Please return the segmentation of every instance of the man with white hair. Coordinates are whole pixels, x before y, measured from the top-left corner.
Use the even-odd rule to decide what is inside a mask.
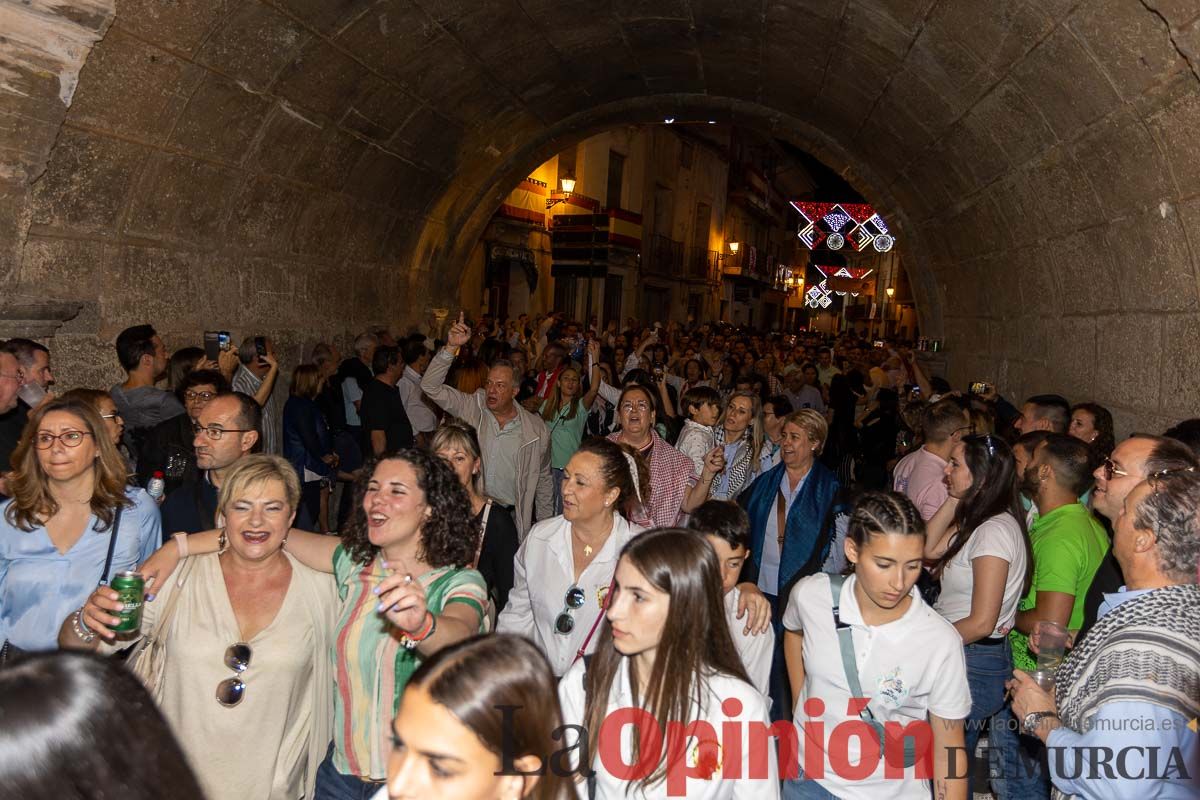
[[[1039,737],[1057,756],[1048,760],[1054,798],[1190,798],[1200,796],[1200,737],[1193,731],[1200,712],[1200,588],[1197,584],[1197,566],[1200,561],[1200,472],[1190,466],[1154,472],[1132,489],[1125,498],[1115,524],[1113,548],[1127,584],[1105,597],[1098,621],[1055,672],[1055,694],[1045,691],[1027,674],[1016,670],[1010,685],[1014,692],[1013,710],[1025,733]],[[1097,766],[1097,754],[1107,759]]]

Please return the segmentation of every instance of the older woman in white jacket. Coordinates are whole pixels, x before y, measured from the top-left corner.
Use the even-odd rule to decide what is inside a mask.
[[[630,448],[601,438],[585,441],[565,467],[563,485],[563,514],[535,524],[517,553],[514,566],[514,586],[496,624],[499,632],[526,635],[545,653],[556,676],[564,675],[578,655],[594,649],[606,597],[611,585],[619,553],[626,543],[644,529],[627,521],[620,511],[648,501],[649,475],[644,460]]]

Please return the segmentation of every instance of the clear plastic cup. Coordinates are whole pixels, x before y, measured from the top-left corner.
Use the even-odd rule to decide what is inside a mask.
[[[1036,624],[1034,632],[1034,640],[1037,650],[1037,670],[1054,670],[1063,660],[1067,643],[1069,638],[1067,630],[1057,623],[1049,621],[1041,621]]]
[[[1055,690],[1055,673],[1053,669],[1038,669],[1036,670],[1022,670],[1034,680],[1037,685],[1045,691],[1053,695]]]

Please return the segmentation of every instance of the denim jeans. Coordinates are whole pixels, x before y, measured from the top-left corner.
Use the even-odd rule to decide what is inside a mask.
[[[991,784],[997,800],[1046,800],[1049,796],[1049,776],[1046,761],[1046,748],[1039,739],[1020,733],[1020,721],[1015,718],[1010,706],[1005,706],[1001,712],[993,718],[990,733],[989,761],[992,774]]]
[[[988,767],[986,762],[977,768],[975,760],[975,753],[980,736],[989,729],[992,721],[1004,709],[1005,683],[1011,677],[1012,665],[1010,647],[1006,639],[1002,644],[994,645],[971,644],[964,647],[967,676],[972,702],[971,710],[965,724],[965,742],[971,773],[971,791],[976,792],[987,792]],[[989,738],[990,747],[995,747],[994,739]]]
[[[370,800],[384,786],[383,782],[374,783],[362,780],[356,776],[340,774],[332,762],[333,744],[318,769],[314,793],[314,800]]]
[[[817,781],[804,778],[802,772],[796,779],[786,780],[782,783],[782,790],[781,794],[782,800],[837,800],[837,796],[824,789]]]
[[[792,721],[794,700],[791,696],[790,684],[783,652],[784,631],[782,625],[782,613],[787,601],[785,596],[782,607],[778,595],[763,593],[769,603],[771,612],[771,622],[776,636],[768,689],[771,702],[770,718],[772,722],[779,721]]]

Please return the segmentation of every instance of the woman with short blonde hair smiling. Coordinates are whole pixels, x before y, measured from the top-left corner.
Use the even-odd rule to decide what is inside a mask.
[[[239,460],[224,477],[218,498],[218,524],[222,527],[220,552],[194,556],[183,570],[157,588],[157,601],[145,604],[140,635],[154,633],[165,646],[165,664],[158,702],[189,757],[209,800],[251,798],[290,800],[312,797],[316,772],[333,735],[333,676],[328,655],[332,647],[337,600],[333,579],[303,565],[283,549],[301,495],[297,477],[289,462],[276,455],[251,455]],[[82,625],[63,624],[59,642],[65,647],[114,651],[129,644],[111,633],[120,604],[115,590],[100,586],[84,607]],[[179,549],[186,554],[187,536],[180,533]],[[161,617],[174,600],[169,620]],[[155,631],[161,619],[166,629]]]

